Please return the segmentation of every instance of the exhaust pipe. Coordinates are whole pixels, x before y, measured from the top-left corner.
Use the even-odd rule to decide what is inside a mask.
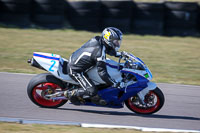
[[[30,64],[32,61],[32,59],[28,59],[27,62],[28,63]]]
[[[32,66],[46,71],[33,57],[32,59],[28,59],[27,62],[28,63]]]

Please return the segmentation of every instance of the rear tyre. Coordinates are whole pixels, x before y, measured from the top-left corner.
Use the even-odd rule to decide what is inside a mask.
[[[50,100],[44,97],[47,94],[51,94],[60,91],[64,90],[65,88],[64,84],[58,79],[51,74],[49,73],[44,73],[42,74],[36,75],[36,76],[32,78],[28,85],[27,90],[28,95],[31,101],[37,105],[41,107],[50,108],[55,108],[59,107],[63,105],[68,101],[66,100]]]
[[[165,99],[163,94],[161,90],[158,88],[154,89],[156,90],[151,90],[145,97],[145,101],[146,105],[142,105],[142,104],[139,99],[137,95],[132,97],[131,97],[125,101],[126,106],[132,111],[138,114],[152,114],[160,110],[164,104]]]

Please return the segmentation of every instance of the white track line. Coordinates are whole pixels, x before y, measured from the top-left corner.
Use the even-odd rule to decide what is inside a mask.
[[[113,128],[117,129],[115,128],[119,129],[117,128],[122,129],[132,129],[141,131],[152,132],[174,132],[189,133],[200,133],[200,130],[189,130],[175,129],[159,128],[149,128],[145,127],[129,126],[113,125],[97,124],[89,124],[83,123],[82,122],[81,127],[94,128]]]

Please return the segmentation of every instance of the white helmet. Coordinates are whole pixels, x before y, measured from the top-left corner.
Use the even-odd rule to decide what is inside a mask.
[[[102,38],[103,38],[102,40],[104,41],[105,45],[108,45],[105,47],[109,47],[116,52],[118,51],[121,45],[122,38],[123,34],[122,33],[119,29],[112,27],[107,27],[109,28],[105,28],[102,33]]]

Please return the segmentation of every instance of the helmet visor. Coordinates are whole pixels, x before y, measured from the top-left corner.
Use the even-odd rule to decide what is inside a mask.
[[[122,40],[114,40],[113,43],[115,46],[115,47],[120,48]]]

